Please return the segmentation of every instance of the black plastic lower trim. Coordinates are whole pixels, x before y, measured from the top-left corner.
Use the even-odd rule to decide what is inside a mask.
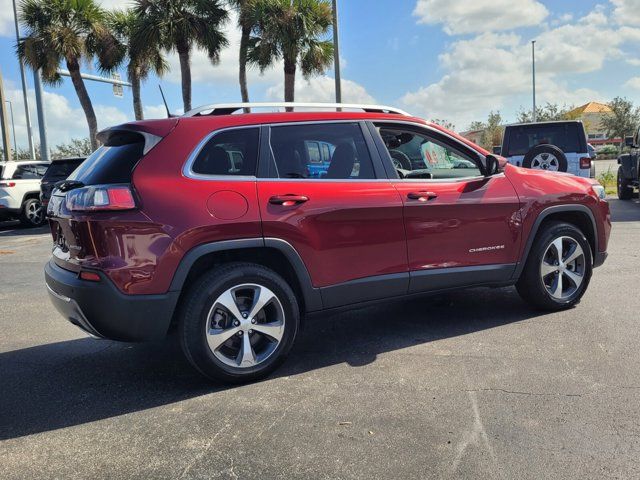
[[[456,288],[461,288],[473,286],[480,286],[509,283],[517,264],[496,264],[478,266],[446,268],[440,269],[417,271],[410,272],[411,277],[409,289],[409,294],[418,293]]]
[[[596,268],[602,266],[605,262],[608,256],[608,252],[597,252],[594,256],[593,263],[593,267]]]
[[[76,273],[61,268],[50,260],[45,266],[45,278],[52,302],[58,311],[68,320],[94,336],[107,338],[113,340],[132,342],[160,339],[166,335],[179,297],[178,291],[159,295],[126,295],[119,291],[111,281],[102,273],[98,271],[102,281],[94,282],[79,279]]]
[[[324,308],[333,308],[345,305],[364,302],[398,296],[407,294],[409,285],[409,273],[401,273],[399,274],[394,274],[370,277],[355,280],[327,287],[321,288],[322,301]]]

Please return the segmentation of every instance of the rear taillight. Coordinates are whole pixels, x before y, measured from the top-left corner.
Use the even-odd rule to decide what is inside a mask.
[[[66,208],[70,211],[82,212],[83,211],[103,211],[128,210],[136,208],[136,202],[130,185],[94,185],[71,190],[66,193]]]
[[[0,188],[3,187],[13,187],[17,184],[14,182],[0,182]]]
[[[580,168],[583,169],[591,168],[591,158],[589,157],[583,157],[581,158],[580,159]]]

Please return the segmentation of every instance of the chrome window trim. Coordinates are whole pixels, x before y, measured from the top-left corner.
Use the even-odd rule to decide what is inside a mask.
[[[249,125],[226,127],[212,131],[203,138],[191,152],[182,168],[182,175],[187,178],[198,180],[221,181],[219,180],[248,181],[255,181],[257,177],[255,175],[251,176],[231,175],[210,175],[193,172],[193,165],[198,156],[209,141],[216,136],[224,132],[232,130],[243,130],[252,128],[257,129],[260,134],[260,123],[253,125]],[[256,159],[256,171],[258,167],[257,163],[258,159]],[[258,145],[258,158],[259,156],[259,143]]]

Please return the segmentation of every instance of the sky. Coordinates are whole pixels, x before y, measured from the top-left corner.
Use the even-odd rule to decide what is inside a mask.
[[[426,119],[444,119],[454,124],[457,131],[464,131],[473,120],[485,120],[490,111],[500,111],[506,122],[514,121],[518,110],[531,107],[531,41],[536,39],[537,90],[538,104],[549,102],[570,106],[595,101],[607,102],[616,96],[625,96],[640,105],[640,0],[339,0],[343,101],[354,103],[375,103],[397,106]],[[193,105],[241,101],[237,81],[239,32],[233,14],[225,27],[230,44],[222,53],[220,64],[212,65],[202,51],[194,51],[192,57]],[[54,145],[87,136],[86,121],[69,78],[60,87],[45,86],[45,112],[49,143]],[[7,97],[12,101],[19,146],[26,146],[27,140],[18,66],[14,51],[15,37],[11,0],[0,0],[0,63]],[[168,53],[172,71],[161,79],[152,77],[143,85],[142,94],[146,118],[159,118],[165,115],[157,84],[163,85],[172,112],[181,112],[180,73],[176,54]],[[109,84],[86,82],[101,128],[133,120],[131,91],[125,87],[124,98],[116,98]],[[253,69],[248,77],[252,101],[280,101],[283,97],[282,63],[263,73]],[[306,80],[299,75],[296,84],[296,101],[334,101],[333,71],[329,70],[325,75]],[[106,8],[128,6],[128,0],[98,1]],[[32,72],[28,71],[33,123],[37,122],[34,108]],[[84,65],[84,73],[98,74],[93,65]]]

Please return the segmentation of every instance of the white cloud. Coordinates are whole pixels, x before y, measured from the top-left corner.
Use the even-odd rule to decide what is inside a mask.
[[[417,17],[419,23],[428,24],[443,24],[444,31],[451,35],[515,29],[520,27],[536,25],[547,17],[549,13],[546,7],[536,0],[418,0],[413,13]]]
[[[308,80],[297,78],[295,88],[295,100],[298,102],[316,102],[331,103],[335,102],[335,79],[327,76],[312,77]],[[353,81],[346,79],[342,79],[342,99],[344,103],[372,104],[376,103],[374,98],[369,94],[363,86]],[[268,88],[266,94],[267,98],[273,101],[283,101],[284,95],[284,87],[283,82]]]
[[[619,24],[640,26],[640,1],[636,0],[611,0],[611,2],[614,6],[613,17]]]
[[[623,85],[626,87],[636,90],[640,90],[640,77],[634,77],[630,79]]]
[[[166,109],[163,103],[158,105],[144,105],[143,112],[145,119],[154,119],[167,118]]]

